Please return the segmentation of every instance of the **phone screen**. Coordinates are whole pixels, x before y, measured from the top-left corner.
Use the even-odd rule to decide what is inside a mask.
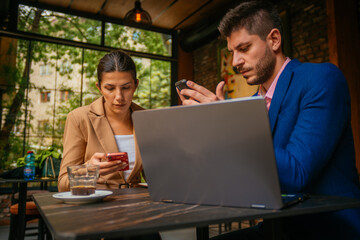
[[[178,81],[175,83],[175,85],[179,90],[180,91],[183,89],[190,89],[187,85],[187,83],[186,85],[187,80],[183,79]],[[188,99],[189,99],[189,96],[184,95],[185,98]]]

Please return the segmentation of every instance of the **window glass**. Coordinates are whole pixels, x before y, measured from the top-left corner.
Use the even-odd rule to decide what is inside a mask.
[[[36,42],[32,42],[32,51],[33,55],[31,61],[30,82],[27,102],[29,103],[27,108],[30,116],[30,120],[27,125],[30,134],[25,137],[29,145],[29,150],[33,150],[36,154],[40,150],[52,146],[52,131],[53,115],[56,92],[56,81],[57,75],[56,68],[57,62],[56,57],[57,49],[57,45],[53,44]]]
[[[56,89],[55,103],[54,104],[55,108],[53,112],[53,144],[57,147],[62,150],[62,140],[65,123],[68,113],[81,105],[81,101],[80,101],[82,81],[83,80],[82,73],[82,48],[71,47],[67,46],[57,45],[56,48],[56,69],[57,73],[55,90]]]
[[[47,134],[47,135],[51,134],[51,132],[52,128],[50,123],[49,120],[38,120],[38,133]]]
[[[59,68],[59,73],[62,75],[68,74],[72,72],[73,70],[73,66],[70,62],[66,61],[65,61],[62,63],[61,64]]]
[[[145,30],[133,28],[116,24],[110,23],[106,23],[105,28],[105,45],[112,47],[141,52],[156,54],[166,56],[171,56],[171,46],[172,40],[171,35],[164,34]]]
[[[51,98],[51,92],[49,91],[45,91],[47,92],[41,92],[40,95],[40,101],[41,103],[50,102]]]
[[[36,33],[43,35],[77,41],[96,44],[100,44],[101,40],[101,22],[99,21],[81,17],[43,9],[28,6],[19,4],[18,25],[18,30]]]
[[[67,101],[71,98],[72,94],[72,91],[70,90],[60,90],[60,101],[62,102]]]
[[[62,150],[62,139],[65,120],[68,113],[72,110],[80,106],[79,98],[81,91],[82,53],[82,49],[78,48],[53,44],[37,42],[33,42],[33,56],[31,65],[30,84],[28,99],[29,104],[28,109],[31,114],[31,119],[28,124],[29,128],[29,134],[27,137],[31,150],[37,152],[52,147],[60,151]],[[45,75],[39,74],[42,66],[48,66],[51,74]],[[37,104],[37,99],[40,99],[40,104]]]
[[[51,66],[47,65],[41,65],[39,68],[40,75],[44,76],[45,75],[51,75]]]
[[[133,58],[136,64],[138,77],[139,81],[139,85],[135,93],[134,97],[134,101],[143,107],[148,109],[166,107],[170,106],[171,94],[170,83],[171,85],[170,62],[164,61],[154,60],[143,58]]]
[[[97,78],[97,67],[100,60],[107,52],[98,51],[92,50],[85,50],[84,53],[84,72],[83,79],[84,79],[82,91],[83,91],[82,99],[82,103],[83,105],[87,105],[91,103],[101,96],[101,95],[96,86]]]

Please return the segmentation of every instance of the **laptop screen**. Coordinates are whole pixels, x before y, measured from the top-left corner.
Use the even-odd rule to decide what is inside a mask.
[[[155,201],[168,201],[180,203],[203,204],[240,207],[258,207],[278,209],[283,206],[281,198],[277,169],[275,160],[267,111],[264,99],[260,97],[250,97],[190,106],[179,106],[161,109],[138,111],[133,113],[134,126],[151,198]]]

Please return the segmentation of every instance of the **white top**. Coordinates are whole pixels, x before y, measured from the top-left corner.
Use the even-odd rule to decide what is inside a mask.
[[[135,163],[135,146],[134,135],[115,135],[115,139],[119,150],[121,152],[127,152],[129,160],[129,170],[123,172],[124,174],[125,179],[127,182],[127,179],[134,167]]]

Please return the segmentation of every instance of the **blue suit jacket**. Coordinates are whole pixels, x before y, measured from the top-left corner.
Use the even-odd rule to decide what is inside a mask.
[[[271,103],[269,111],[269,118],[273,136],[273,140],[280,181],[282,192],[287,193],[302,192],[314,194],[335,195],[351,197],[360,199],[360,190],[357,170],[355,164],[355,156],[351,125],[351,119],[350,98],[346,81],[340,70],[335,66],[329,63],[316,64],[308,63],[301,63],[294,58],[286,67],[279,78]],[[319,233],[329,233],[330,239],[360,239],[360,209],[352,209],[331,213],[293,218],[289,219],[287,228],[293,233],[306,235],[308,239],[312,237],[323,239],[324,235]]]

